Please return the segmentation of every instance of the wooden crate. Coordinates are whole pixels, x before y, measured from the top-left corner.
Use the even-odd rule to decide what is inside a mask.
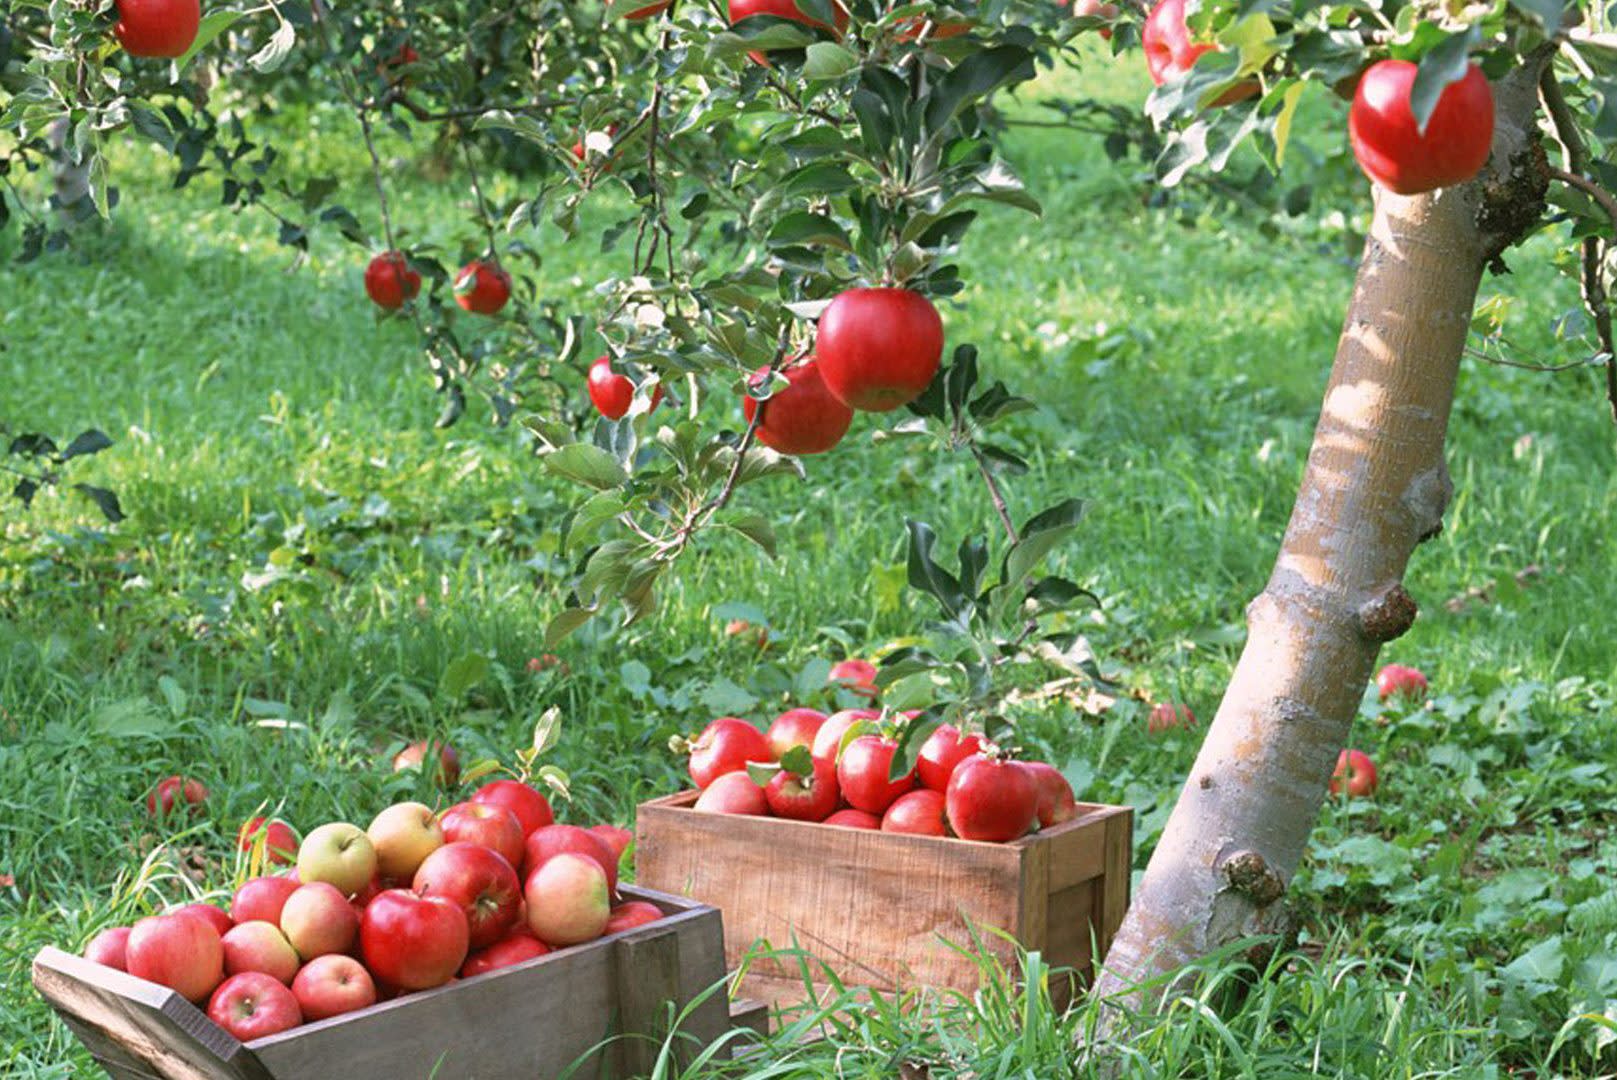
[[[172,991],[53,948],[42,949],[33,963],[33,983],[114,1080],[428,1080],[548,1080],[618,1033],[635,1032],[652,1038],[618,1038],[596,1053],[575,1075],[583,1080],[648,1073],[668,1026],[669,1001],[681,1009],[725,977],[721,917],[713,907],[625,884],[624,896],[654,902],[669,915],[663,920],[479,976],[242,1044],[209,1020],[203,1012]],[[705,1044],[728,1028],[729,1004],[723,987],[696,1009],[680,1030]]]
[[[971,948],[975,932],[1003,961],[1010,962],[1015,948],[986,928],[1004,929],[1052,965],[1071,968],[1083,979],[1093,971],[1092,941],[1104,953],[1123,917],[1130,889],[1132,809],[1081,803],[1076,819],[1012,843],[997,844],[843,828],[772,818],[711,814],[692,810],[696,791],[645,802],[638,810],[636,860],[638,882],[714,905],[723,912],[726,959],[737,968],[759,940],[781,950],[794,945],[828,964],[845,984],[889,990],[925,986],[972,992],[981,972],[951,944]],[[797,1004],[807,996],[797,961],[753,959],[740,986],[742,992],[775,1005]]]

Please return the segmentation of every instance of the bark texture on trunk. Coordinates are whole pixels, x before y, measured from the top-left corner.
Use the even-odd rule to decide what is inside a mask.
[[[1438,529],[1451,489],[1443,448],[1457,375],[1482,271],[1542,210],[1542,158],[1534,153],[1537,72],[1542,62],[1521,68],[1495,87],[1497,117],[1493,157],[1479,180],[1430,195],[1403,197],[1380,191],[1300,490],[1271,579],[1247,610],[1249,637],[1228,689],[1107,959],[1095,992],[1147,1011],[1163,989],[1139,991],[1138,986],[1241,938],[1280,930],[1286,885],[1295,873],[1327,792],[1327,784],[1382,644],[1406,631],[1417,611],[1401,580],[1415,545]]]

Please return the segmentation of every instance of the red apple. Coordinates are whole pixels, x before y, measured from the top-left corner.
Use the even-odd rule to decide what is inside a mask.
[[[520,863],[524,875],[529,876],[551,858],[564,853],[578,854],[595,860],[601,867],[608,880],[609,891],[616,892],[619,857],[609,841],[591,830],[575,826],[554,824],[534,831],[526,839],[524,856]]]
[[[462,907],[445,897],[424,897],[405,889],[384,890],[366,907],[360,930],[360,946],[364,962],[375,977],[392,988],[406,991],[428,989],[451,980],[467,956],[469,944],[469,926]]]
[[[525,886],[528,927],[540,940],[553,947],[563,947],[595,939],[601,935],[610,917],[610,892],[606,875],[597,861],[586,856],[563,852],[547,860],[532,873]]]
[[[281,876],[264,876],[247,880],[239,887],[233,896],[230,911],[232,922],[237,924],[252,921],[264,921],[278,926],[284,905],[288,897],[300,887],[300,882]]]
[[[263,845],[265,865],[290,865],[295,862],[298,845],[296,834],[287,823],[277,820],[267,820],[261,816],[255,816],[245,823],[238,832],[238,851],[250,852],[259,844]]]
[[[946,795],[948,822],[955,834],[963,839],[994,842],[1004,842],[1017,839],[1029,832],[1037,820],[1039,789],[1035,777],[1017,762],[980,754],[958,764],[951,777]]]
[[[485,803],[464,802],[447,809],[438,817],[446,843],[463,842],[478,844],[500,854],[514,867],[521,866],[524,850],[524,835],[521,825],[514,814],[506,808]]]
[[[767,816],[769,809],[764,790],[750,779],[745,772],[733,772],[721,775],[705,788],[694,804],[694,810],[714,813],[759,816]]]
[[[244,972],[227,978],[213,993],[208,1003],[207,1012],[209,1018],[241,1042],[247,1042],[282,1032],[301,1025],[304,1019],[297,999],[288,987],[275,979],[260,972]]]
[[[663,919],[664,913],[656,905],[645,901],[628,901],[613,908],[603,933],[611,934],[653,923]]]
[[[312,1022],[369,1007],[377,1001],[377,989],[370,974],[359,961],[350,956],[339,954],[327,954],[309,961],[295,976],[291,988],[306,1021]]]
[[[817,364],[826,386],[836,398],[855,409],[878,412],[892,411],[915,399],[926,389],[939,369],[944,342],[943,323],[934,305],[921,294],[901,288],[863,288],[846,291],[836,297],[820,316],[816,341]]]
[[[783,370],[787,385],[774,391],[762,405],[763,415],[754,429],[758,441],[782,454],[801,456],[827,452],[838,444],[851,426],[853,410],[828,391],[815,360],[809,359]],[[774,387],[768,383],[768,367],[760,367],[749,380],[749,391],[742,399],[744,420],[751,426],[760,404],[751,392],[766,392]]]
[[[897,747],[896,739],[873,734],[858,736],[846,747],[837,763],[837,779],[844,800],[853,807],[880,816],[898,797],[914,787],[915,778],[913,770],[897,780],[890,779],[889,772]]]
[[[1049,828],[1077,817],[1078,808],[1071,785],[1060,771],[1045,762],[1025,762],[1021,765],[1033,778],[1038,791],[1037,819],[1041,828]]]
[[[115,7],[117,19],[113,32],[126,53],[136,57],[172,59],[183,56],[195,41],[200,27],[201,11],[199,0],[118,0]]]
[[[812,750],[817,733],[827,720],[827,716],[818,710],[807,708],[792,708],[779,715],[770,726],[766,734],[766,740],[774,757],[778,759],[793,747],[801,745]]]
[[[1338,761],[1329,784],[1329,790],[1332,795],[1339,795],[1344,787],[1349,795],[1355,797],[1369,797],[1375,794],[1379,782],[1377,769],[1370,757],[1363,752],[1355,749],[1344,749],[1339,755]]]
[[[1187,730],[1193,729],[1197,722],[1194,712],[1188,705],[1171,703],[1159,703],[1154,705],[1148,717],[1147,728],[1149,734],[1159,734],[1182,727]]]
[[[1491,88],[1480,68],[1472,62],[1463,78],[1445,86],[1423,132],[1419,129],[1410,103],[1418,67],[1410,61],[1386,59],[1373,64],[1360,79],[1349,113],[1350,144],[1361,168],[1372,181],[1397,194],[1413,195],[1461,183],[1477,175],[1490,157],[1494,125],[1494,108]]]
[[[829,681],[833,684],[845,687],[857,695],[873,701],[878,695],[879,691],[876,683],[877,667],[868,661],[860,659],[847,659],[833,666],[829,675]]]
[[[812,758],[805,749],[796,751],[808,760],[809,772],[801,776],[787,768],[783,768],[771,778],[764,791],[768,809],[776,816],[788,819],[815,822],[823,821],[837,809],[840,799],[836,765],[826,758]]]
[[[228,913],[208,903],[196,902],[183,905],[164,912],[166,914],[176,914],[200,917],[208,921],[221,936],[226,933],[236,924]]]
[[[1108,20],[1116,19],[1119,13],[1118,5],[1100,0],[1076,0],[1073,4],[1073,15],[1083,17],[1090,17]],[[1104,40],[1110,40],[1113,36],[1112,28],[1103,26],[1098,29],[1099,36]]]
[[[1220,50],[1215,43],[1194,43],[1186,20],[1185,0],[1159,0],[1148,16],[1142,32],[1142,48],[1145,54],[1149,74],[1155,84],[1159,86],[1184,76],[1203,54]],[[1257,80],[1248,80],[1229,89],[1213,102],[1213,106],[1225,106],[1252,96],[1260,91]]]
[[[254,972],[265,974],[289,986],[300,966],[299,955],[283,933],[273,924],[262,921],[249,921],[235,926],[221,938],[224,970],[226,975]]]
[[[880,831],[917,835],[948,836],[946,820],[946,800],[943,794],[929,788],[920,788],[899,796],[887,809],[880,821]]]
[[[378,306],[386,310],[396,310],[419,294],[422,280],[420,274],[411,268],[405,256],[399,251],[387,251],[373,256],[364,273],[364,287],[368,296]]]
[[[1396,696],[1406,697],[1412,700],[1423,698],[1429,690],[1428,678],[1418,669],[1398,664],[1390,664],[1383,667],[1378,673],[1376,678],[1379,699],[1383,701]]]
[[[299,850],[297,870],[301,882],[327,881],[348,896],[358,892],[378,873],[378,859],[375,847],[364,831],[349,823],[337,822],[323,825],[312,831],[305,839]]]
[[[534,937],[524,923],[513,929],[498,941],[484,949],[472,952],[461,968],[460,978],[468,978],[519,963],[549,953],[551,948]]]
[[[496,264],[477,259],[462,268],[454,281],[453,290],[456,302],[466,311],[479,314],[490,315],[498,313],[510,299],[512,281],[510,275]]]
[[[719,776],[745,769],[748,762],[765,762],[774,760],[770,746],[763,733],[747,721],[734,717],[721,717],[709,723],[690,746],[689,773],[698,788],[706,789]]]
[[[208,789],[198,781],[176,775],[163,778],[146,797],[147,810],[152,816],[162,818],[172,813],[177,801],[183,801],[184,807],[195,814],[208,797]]]
[[[374,873],[384,878],[407,880],[429,855],[444,845],[446,837],[433,810],[420,802],[403,802],[385,808],[373,819],[365,834],[375,852]]]
[[[917,775],[923,786],[939,793],[946,792],[950,777],[959,763],[977,754],[982,748],[982,738],[975,733],[963,735],[954,726],[945,724],[936,729],[923,743],[917,760]]]
[[[223,978],[223,949],[218,934],[207,920],[192,916],[160,915],[142,919],[132,928],[126,944],[125,963],[129,974],[171,988],[194,1003],[204,1002]]]
[[[126,950],[131,931],[129,927],[114,927],[103,930],[90,939],[83,952],[84,957],[96,963],[126,972]]]
[[[589,827],[589,831],[599,836],[609,844],[620,861],[634,838],[633,832],[629,829],[610,824],[598,824]]]
[[[301,886],[287,899],[281,913],[280,926],[291,944],[302,958],[309,960],[323,955],[349,952],[357,939],[361,914],[337,888],[326,882],[313,882]]]
[[[392,765],[395,772],[411,769],[421,769],[436,748],[437,774],[432,778],[442,787],[454,787],[459,781],[460,765],[458,752],[449,744],[426,740],[411,743],[394,756]]]
[[[554,821],[553,812],[545,796],[530,786],[517,780],[503,779],[490,782],[482,787],[471,797],[470,801],[502,807],[512,812],[517,818],[525,837],[536,829],[549,825]]]
[[[600,414],[610,420],[618,420],[627,414],[632,404],[636,388],[634,383],[628,376],[613,372],[610,355],[602,355],[591,364],[587,379],[587,391],[592,403]],[[660,382],[652,392],[650,409],[655,410],[664,396]]]
[[[803,13],[797,6],[794,0],[728,0],[728,21],[733,26],[747,18],[758,15],[769,15],[794,21],[833,33],[840,38],[848,25],[848,14],[841,5],[832,0],[834,27]]]
[[[438,849],[422,863],[412,882],[413,890],[424,897],[441,897],[459,905],[467,919],[469,948],[476,949],[488,947],[501,938],[515,924],[523,894],[522,885],[511,863],[494,850],[475,843],[455,842]]]
[[[811,750],[814,757],[836,760],[843,738],[850,728],[862,721],[874,721],[880,719],[881,711],[873,709],[847,709],[831,714],[816,733]]]
[[[570,667],[565,660],[552,653],[544,653],[537,657],[532,657],[527,661],[526,668],[529,674],[539,674],[552,669],[558,670],[562,675],[570,674]]]
[[[826,819],[822,824],[869,830],[878,830],[881,826],[881,818],[861,810],[847,808],[836,812]]]

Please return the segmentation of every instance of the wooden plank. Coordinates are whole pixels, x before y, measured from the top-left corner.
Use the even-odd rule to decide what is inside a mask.
[[[617,1076],[639,1076],[649,1074],[653,1069],[670,1026],[669,1006],[677,1008],[680,992],[680,936],[676,933],[655,933],[656,923],[637,933],[632,932],[620,936],[613,950],[613,976],[617,999],[617,1030],[620,1034],[614,1046]]]
[[[729,1009],[729,1025],[731,1029],[750,1031],[761,1037],[768,1037],[770,1030],[768,1003],[753,998],[738,998],[731,1001]]]
[[[61,1015],[72,1020],[75,1032],[88,1028],[99,1033],[98,1045],[85,1044],[129,1075],[142,1067],[167,1080],[272,1080],[249,1051],[174,991],[47,946],[34,959],[31,978],[36,989]]]
[[[1051,849],[1051,871],[1050,890],[1058,892],[1101,875],[1106,869],[1105,840],[1107,823],[1120,813],[1128,817],[1128,808],[1105,807],[1080,807],[1080,814],[1072,820],[1036,836],[1043,836]]]
[[[1106,874],[1097,898],[1097,908],[1094,916],[1097,932],[1099,954],[1096,959],[1101,961],[1121,925],[1129,903],[1132,880],[1132,814],[1117,814],[1106,822]]]

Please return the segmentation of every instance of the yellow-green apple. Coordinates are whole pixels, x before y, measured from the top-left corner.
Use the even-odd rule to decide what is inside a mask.
[[[395,772],[422,768],[424,763],[431,761],[435,766],[435,774],[432,778],[442,787],[452,787],[459,782],[460,768],[458,752],[449,744],[436,741],[425,740],[411,743],[394,756],[392,764]]]
[[[792,708],[779,715],[772,723],[766,733],[766,738],[777,760],[793,747],[799,745],[812,748],[816,735],[827,719],[826,714],[812,708]]]
[[[550,948],[533,936],[524,924],[515,927],[497,942],[468,956],[460,971],[461,978],[467,978],[512,965],[551,952]]]
[[[523,858],[525,834],[516,816],[504,807],[486,803],[464,802],[451,807],[440,815],[439,822],[446,843],[463,842],[478,844],[499,853],[514,867],[520,866]]]
[[[375,852],[375,872],[385,879],[408,880],[426,857],[445,844],[445,837],[436,815],[430,807],[418,802],[403,802],[385,808],[372,821],[365,833]]]
[[[309,961],[294,978],[291,989],[307,1021],[315,1021],[369,1007],[377,1001],[377,991],[370,974],[359,961],[350,956],[339,954],[327,954]]]
[[[225,975],[234,975],[246,972],[257,972],[268,975],[284,984],[290,984],[300,965],[299,955],[282,931],[269,922],[250,921],[235,926],[221,938]]]
[[[294,949],[306,961],[323,955],[349,952],[357,938],[360,919],[359,912],[337,888],[326,882],[312,882],[301,886],[288,898],[282,911],[280,926]]]
[[[656,922],[664,917],[663,911],[654,904],[644,901],[628,901],[613,908],[603,932],[605,934],[611,934]]]
[[[552,857],[564,853],[578,854],[594,859],[601,867],[607,877],[609,891],[616,891],[619,858],[609,841],[590,830],[570,825],[550,825],[531,833],[525,844],[525,854],[521,866],[524,875],[529,876]]]
[[[1070,784],[1058,770],[1045,762],[1023,762],[1023,768],[1033,776],[1039,792],[1037,816],[1040,828],[1049,828],[1077,817],[1078,810],[1074,794]]]
[[[297,871],[300,882],[326,881],[347,895],[351,895],[362,889],[378,871],[377,853],[366,833],[353,824],[335,821],[318,827],[306,837],[299,849]]]
[[[1374,795],[1379,783],[1378,772],[1371,758],[1362,751],[1355,749],[1344,749],[1339,755],[1338,761],[1329,784],[1329,790],[1332,795],[1339,795],[1344,788],[1350,796],[1365,797]]]
[[[213,993],[207,1008],[208,1017],[241,1042],[247,1042],[291,1029],[303,1023],[301,1009],[292,991],[280,982],[260,972],[245,972],[226,979]]]
[[[287,899],[299,886],[298,881],[279,876],[263,876],[245,881],[237,890],[232,899],[230,914],[233,923],[264,921],[278,926],[282,909]]]
[[[127,944],[131,931],[129,927],[114,927],[103,930],[90,939],[83,952],[84,957],[96,963],[126,972],[126,954]]]
[[[728,814],[759,816],[768,815],[769,807],[763,788],[751,780],[746,772],[731,772],[718,776],[702,792],[694,804],[694,809],[699,811]]]
[[[228,913],[210,904],[199,902],[193,902],[169,910],[163,913],[187,915],[204,918],[222,935],[228,932],[234,926],[234,921]]]
[[[554,821],[553,812],[545,796],[530,786],[518,780],[502,779],[490,782],[482,787],[472,796],[470,801],[503,807],[513,813],[517,818],[525,837],[537,829],[550,824]]]
[[[267,820],[261,816],[256,816],[244,823],[238,833],[238,849],[243,852],[251,852],[259,844],[263,845],[265,863],[273,865],[290,865],[295,862],[298,848],[298,839],[288,823],[277,820]]]
[[[528,879],[525,888],[528,926],[535,936],[552,947],[563,947],[593,940],[601,935],[610,917],[611,905],[606,875],[595,859],[580,854],[562,853],[552,857],[539,866]]]
[[[439,986],[453,978],[468,954],[469,928],[462,907],[443,897],[422,897],[407,889],[388,889],[377,895],[366,907],[360,930],[361,955],[367,968],[388,990],[413,991]]]
[[[457,904],[466,915],[469,948],[480,949],[494,944],[515,924],[523,894],[522,886],[511,863],[496,851],[475,843],[457,842],[446,845],[429,855],[416,872],[412,885],[415,892],[424,897],[439,897]]]
[[[142,919],[133,926],[126,945],[126,969],[131,975],[171,988],[194,1003],[204,1003],[223,977],[223,950],[218,933],[206,920],[190,916],[160,915]]]

